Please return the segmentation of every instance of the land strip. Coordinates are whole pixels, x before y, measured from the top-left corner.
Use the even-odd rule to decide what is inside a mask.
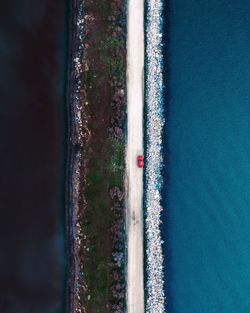
[[[72,101],[71,114],[71,155],[72,181],[69,194],[69,202],[73,203],[69,210],[69,219],[73,224],[71,234],[71,264],[72,278],[70,282],[71,298],[70,313],[125,313],[125,214],[124,203],[125,139],[126,86],[126,27],[125,0],[102,0],[96,1],[86,0],[81,3],[79,18],[75,23],[81,31],[79,48],[84,53],[74,54],[75,72],[78,83],[77,88],[78,92]]]

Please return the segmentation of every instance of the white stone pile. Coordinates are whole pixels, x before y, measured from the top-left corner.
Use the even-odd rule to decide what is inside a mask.
[[[147,45],[146,50],[147,73],[146,76],[146,103],[147,127],[146,134],[147,138],[146,155],[146,196],[145,200],[146,210],[146,251],[147,261],[146,313],[165,313],[165,307],[164,283],[163,270],[163,263],[162,240],[160,230],[162,205],[161,205],[162,167],[162,131],[164,123],[163,112],[162,94],[163,90],[162,65],[162,0],[147,0],[147,15],[146,38]]]

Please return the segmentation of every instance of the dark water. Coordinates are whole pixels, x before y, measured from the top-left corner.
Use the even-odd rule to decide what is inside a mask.
[[[165,97],[168,121],[165,131],[165,153],[164,222],[163,226],[168,312],[173,313],[243,313],[250,312],[250,2],[243,0],[209,0],[166,0],[165,29],[165,77],[167,86]]]
[[[65,73],[67,27],[66,14],[66,0],[9,0],[0,2],[0,157],[0,298],[0,313],[55,313],[63,312],[64,304],[65,280],[65,272],[64,202],[65,144]]]

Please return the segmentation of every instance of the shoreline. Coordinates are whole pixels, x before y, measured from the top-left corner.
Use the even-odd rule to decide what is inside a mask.
[[[70,13],[69,40],[69,55],[68,84],[67,92],[68,106],[68,116],[69,126],[68,147],[67,200],[66,220],[68,239],[68,255],[69,263],[68,293],[67,310],[69,313],[74,312],[84,312],[79,301],[79,295],[84,286],[84,282],[80,280],[82,277],[82,261],[79,255],[79,245],[82,239],[82,234],[79,223],[81,208],[84,208],[84,202],[79,194],[83,192],[81,181],[85,180],[84,162],[83,155],[83,147],[86,142],[88,133],[87,126],[87,119],[84,115],[84,94],[82,91],[81,75],[82,71],[82,64],[78,61],[82,58],[83,52],[83,32],[82,19],[83,13],[81,0],[75,0],[72,4]],[[81,120],[77,117],[81,115]]]

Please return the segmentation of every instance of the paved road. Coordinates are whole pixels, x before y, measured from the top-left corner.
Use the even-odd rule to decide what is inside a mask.
[[[126,155],[127,173],[127,190],[128,194],[127,205],[127,221],[128,253],[127,278],[128,285],[127,298],[127,303],[128,313],[144,313],[144,307],[143,260],[143,215],[142,206],[143,184],[143,171],[137,167],[137,156],[143,153],[143,128],[144,80],[144,23],[143,19],[144,15],[144,0],[128,0],[128,28],[127,51],[127,60],[128,64],[127,71],[128,129],[127,157]]]

